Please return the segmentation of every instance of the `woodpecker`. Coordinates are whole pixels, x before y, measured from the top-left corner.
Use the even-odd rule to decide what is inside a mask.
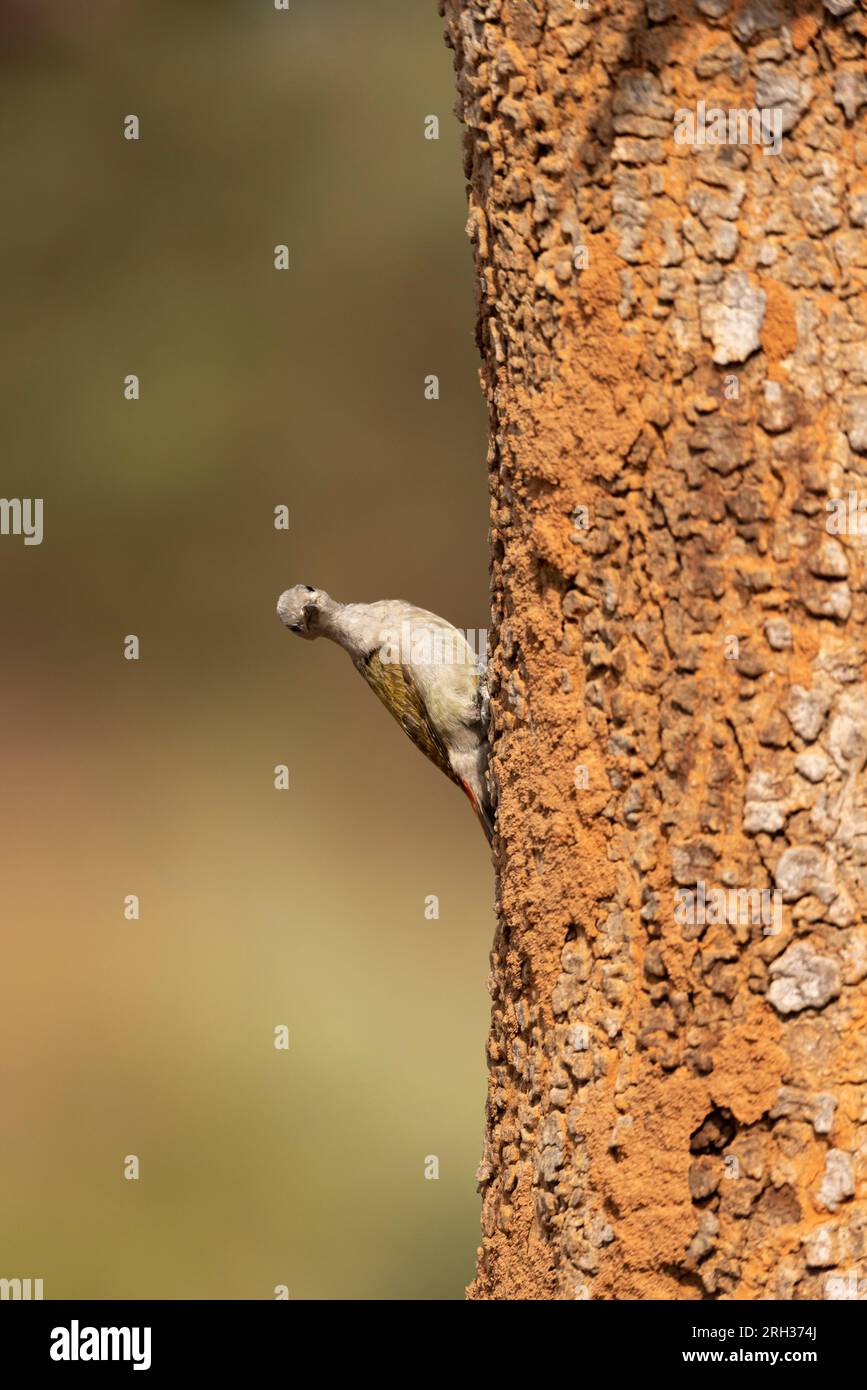
[[[289,630],[307,640],[325,636],[345,649],[354,665],[415,745],[466,794],[490,844],[493,837],[493,812],[486,774],[489,760],[487,687],[485,673],[462,632],[434,614],[397,599],[366,604],[340,604],[321,589],[299,584],[281,594],[277,606],[278,617]]]

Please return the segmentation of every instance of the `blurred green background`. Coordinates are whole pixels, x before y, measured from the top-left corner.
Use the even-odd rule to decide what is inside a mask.
[[[345,601],[405,597],[466,627],[487,626],[485,415],[477,378],[472,274],[452,67],[434,0],[293,0],[289,14],[264,1],[3,0],[1,7],[3,216],[3,496],[45,498],[44,544],[0,536],[3,685],[0,1277],[43,1277],[46,1298],[270,1298],[279,1283],[295,1298],[460,1298],[473,1270],[479,1220],[474,1175],[482,1145],[492,881],[488,848],[463,796],[408,743],[336,647],[294,641],[274,616],[277,593],[297,581],[321,586]],[[273,529],[273,508],[284,502],[292,512],[289,534]],[[141,401],[123,400],[126,374],[141,375]],[[124,921],[123,898],[140,894],[141,921]],[[140,1156],[141,1181],[123,1180],[124,1155]],[[125,634],[140,635],[141,661],[123,659]],[[141,117],[140,142],[122,138],[127,113]],[[291,270],[273,269],[273,247],[289,244]],[[289,764],[291,790],[273,789],[276,763]],[[424,400],[426,374],[440,375],[441,400]],[[427,114],[440,116],[440,141],[423,139]],[[289,1052],[273,1049],[275,1025],[289,1026]],[[427,894],[440,896],[440,920],[424,920]],[[440,1180],[424,1179],[425,1156],[439,1157]]]

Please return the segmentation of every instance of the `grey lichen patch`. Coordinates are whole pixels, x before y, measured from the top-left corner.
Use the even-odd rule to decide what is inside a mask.
[[[867,759],[867,725],[865,725],[865,711],[863,705],[859,707],[850,702],[851,714],[842,709],[831,721],[828,734],[828,749],[834,761],[841,772],[861,771]]]
[[[835,78],[834,97],[835,103],[843,109],[847,120],[852,121],[856,119],[863,107],[867,106],[867,79],[862,71],[857,69],[846,69],[837,73]]]
[[[821,749],[815,750],[806,750],[798,755],[795,761],[795,770],[812,784],[817,784],[824,780],[830,769],[830,761]]]
[[[791,626],[786,619],[778,617],[767,620],[764,627],[765,635],[770,647],[777,652],[789,650],[792,645],[792,637]]]
[[[771,964],[770,973],[772,981],[768,991],[768,999],[778,1012],[785,1015],[798,1012],[807,1008],[820,1009],[839,996],[841,988],[840,969],[835,959],[817,954],[807,943],[799,943],[792,946]]]
[[[743,826],[746,833],[751,835],[763,832],[774,834],[785,826],[787,817],[796,803],[792,803],[790,779],[774,767],[755,767],[748,780],[744,794],[744,811]]]
[[[760,109],[765,108],[779,109],[782,113],[782,130],[788,132],[794,128],[810,104],[812,97],[812,87],[810,82],[803,80],[794,72],[781,70],[776,64],[765,63],[759,65],[755,87],[756,104]]]
[[[711,340],[713,347],[713,362],[722,365],[745,362],[760,346],[760,335],[767,302],[766,292],[754,285],[744,271],[736,270],[728,273],[720,284],[706,290],[701,299],[701,327],[703,335]]]
[[[810,1093],[800,1088],[787,1086],[780,1088],[775,1104],[770,1112],[771,1119],[788,1118],[809,1121],[817,1135],[825,1135],[831,1133],[836,1109],[836,1099],[830,1092]]]
[[[840,1149],[830,1149],[826,1156],[824,1171],[816,1192],[816,1199],[820,1205],[831,1211],[836,1211],[839,1206],[855,1195],[855,1176],[851,1156]]]
[[[779,858],[774,873],[776,887],[781,890],[784,901],[791,903],[809,895],[828,905],[835,899],[839,891],[834,860],[830,854],[813,845],[795,845],[786,849]]]
[[[850,396],[846,402],[843,419],[843,427],[851,447],[856,453],[867,454],[867,392]]]
[[[766,380],[763,387],[764,401],[759,417],[759,423],[768,433],[777,434],[786,432],[794,426],[800,416],[801,404],[799,393],[774,380]]]
[[[833,1225],[825,1224],[815,1229],[803,1242],[805,1263],[808,1269],[827,1269],[836,1265],[839,1258],[839,1245],[836,1229]]]
[[[842,579],[849,575],[849,563],[842,545],[836,538],[827,535],[822,537],[817,548],[808,560],[808,568],[815,577],[828,579]]]
[[[793,685],[790,690],[785,712],[795,732],[806,742],[813,742],[818,736],[831,703],[832,696],[830,691],[825,689],[807,690],[799,685]]]

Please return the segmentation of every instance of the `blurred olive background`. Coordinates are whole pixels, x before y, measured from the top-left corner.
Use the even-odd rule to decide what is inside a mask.
[[[479,1237],[475,1167],[482,1145],[492,884],[488,850],[463,796],[406,741],[336,647],[293,640],[274,616],[277,593],[297,581],[323,586],[340,599],[408,598],[467,627],[487,626],[485,415],[477,378],[472,274],[452,67],[434,0],[297,0],[282,14],[267,0],[4,0],[0,8],[3,191],[3,496],[45,498],[44,544],[0,536],[3,679],[0,1277],[44,1278],[46,1298],[270,1298],[279,1283],[295,1298],[462,1298]],[[123,400],[123,377],[141,376],[141,401]],[[123,899],[140,894],[141,921],[124,921]],[[123,1180],[125,1155],[140,1156],[141,1181]],[[127,113],[141,117],[140,142],[122,138]],[[273,269],[275,244],[289,244],[291,270]],[[140,636],[141,661],[123,659],[124,636]],[[290,506],[290,532],[273,529],[276,505]],[[440,376],[441,400],[424,400],[424,377]],[[277,763],[290,767],[290,791],[273,789]],[[440,116],[440,141],[424,140],[426,115]],[[276,1025],[289,1026],[289,1052],[273,1048]],[[425,1156],[439,1157],[440,1180],[424,1180]],[[424,919],[428,894],[440,897],[440,920]]]

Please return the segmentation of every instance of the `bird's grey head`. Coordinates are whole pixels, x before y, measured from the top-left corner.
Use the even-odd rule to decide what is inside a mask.
[[[320,635],[319,620],[322,613],[325,609],[332,606],[332,601],[325,591],[306,585],[298,585],[282,593],[277,603],[277,612],[281,621],[290,631],[307,639],[313,639]]]

